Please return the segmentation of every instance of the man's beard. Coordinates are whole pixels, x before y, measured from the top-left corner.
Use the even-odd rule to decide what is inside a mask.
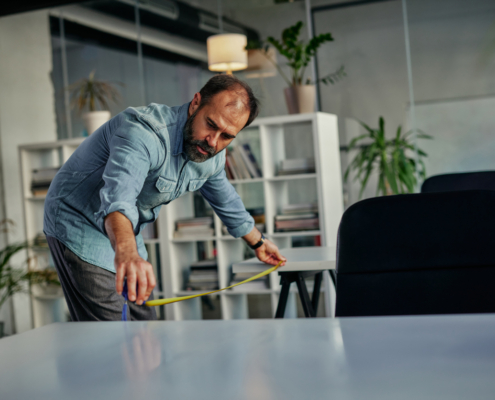
[[[184,135],[184,139],[183,143],[185,152],[190,160],[197,163],[201,163],[213,157],[216,153],[215,148],[210,146],[205,140],[197,140],[193,139],[194,136],[193,123],[197,113],[198,109],[187,120],[183,131]],[[197,146],[202,147],[200,148],[209,154],[203,154],[198,151]]]

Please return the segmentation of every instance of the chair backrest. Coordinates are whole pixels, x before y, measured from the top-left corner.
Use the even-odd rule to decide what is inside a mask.
[[[495,312],[495,191],[462,191],[457,192],[402,195],[373,198],[354,204],[343,215],[339,230],[337,252],[337,293],[336,316],[394,315],[469,313]]]
[[[443,192],[452,191],[475,190],[495,190],[495,171],[482,171],[478,172],[457,173],[437,175],[429,178],[424,181],[421,188],[421,193]]]

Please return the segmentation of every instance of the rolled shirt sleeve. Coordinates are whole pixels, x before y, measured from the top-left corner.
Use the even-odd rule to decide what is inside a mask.
[[[104,185],[100,192],[101,207],[95,215],[96,222],[101,231],[105,234],[104,218],[111,213],[117,211],[125,215],[132,224],[135,236],[139,233],[139,214],[136,204],[137,198],[143,188],[144,182],[150,170],[156,168],[159,160],[158,139],[138,121],[131,119],[124,121],[112,137],[109,144],[110,154],[103,175]]]
[[[254,227],[254,221],[251,215],[247,212],[243,203],[240,197],[228,180],[223,167],[207,180],[200,190],[201,194],[209,203],[215,212],[226,226],[230,234],[236,238],[244,236],[251,232]]]

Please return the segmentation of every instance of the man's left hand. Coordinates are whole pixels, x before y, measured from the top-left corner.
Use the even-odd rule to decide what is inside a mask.
[[[266,238],[262,246],[255,250],[256,255],[259,260],[268,264],[273,265],[277,265],[281,260],[282,262],[281,266],[284,266],[287,260],[286,258],[281,255],[277,246],[272,242],[267,239]]]

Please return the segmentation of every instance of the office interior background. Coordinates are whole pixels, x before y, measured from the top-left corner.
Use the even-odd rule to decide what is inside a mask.
[[[190,0],[178,2],[170,0],[141,1],[141,21],[136,21],[134,1],[128,0],[86,2],[0,17],[0,218],[15,221],[15,228],[0,234],[0,246],[24,240],[25,215],[23,210],[18,145],[85,136],[84,126],[76,111],[68,108],[63,87],[87,76],[94,70],[98,79],[120,83],[121,101],[110,106],[112,116],[130,106],[140,106],[155,102],[174,106],[188,102],[213,74],[208,68],[206,53],[206,37],[219,32],[217,16],[221,11],[224,32],[243,33],[252,38],[280,37],[282,30],[299,21],[304,21],[303,38],[309,38],[308,20],[312,21],[314,34],[331,32],[335,41],[322,46],[318,52],[315,69],[320,76],[344,66],[347,75],[334,84],[318,86],[319,110],[338,116],[342,171],[346,170],[352,155],[344,150],[351,140],[364,132],[358,120],[376,128],[380,116],[384,117],[387,136],[392,137],[400,124],[406,131],[414,127],[432,136],[433,140],[419,140],[417,145],[429,155],[425,159],[427,176],[444,173],[493,170],[495,111],[495,2],[488,0],[399,0],[377,1],[312,0],[309,11],[305,1],[288,2],[269,0]],[[284,115],[288,113],[283,93],[285,82],[279,75],[263,76],[241,71],[233,73],[250,84],[262,103],[261,117]],[[20,332],[33,328],[29,295],[20,293],[0,309],[0,320],[5,322],[5,334]],[[343,204],[348,207],[359,200],[359,182],[344,182]],[[376,196],[376,176],[372,176],[361,198]],[[187,14],[199,15],[200,25],[193,29],[188,26]],[[138,51],[136,32],[140,32],[142,55]],[[277,60],[285,70],[284,60],[277,54]],[[170,23],[178,9],[178,19]]]

